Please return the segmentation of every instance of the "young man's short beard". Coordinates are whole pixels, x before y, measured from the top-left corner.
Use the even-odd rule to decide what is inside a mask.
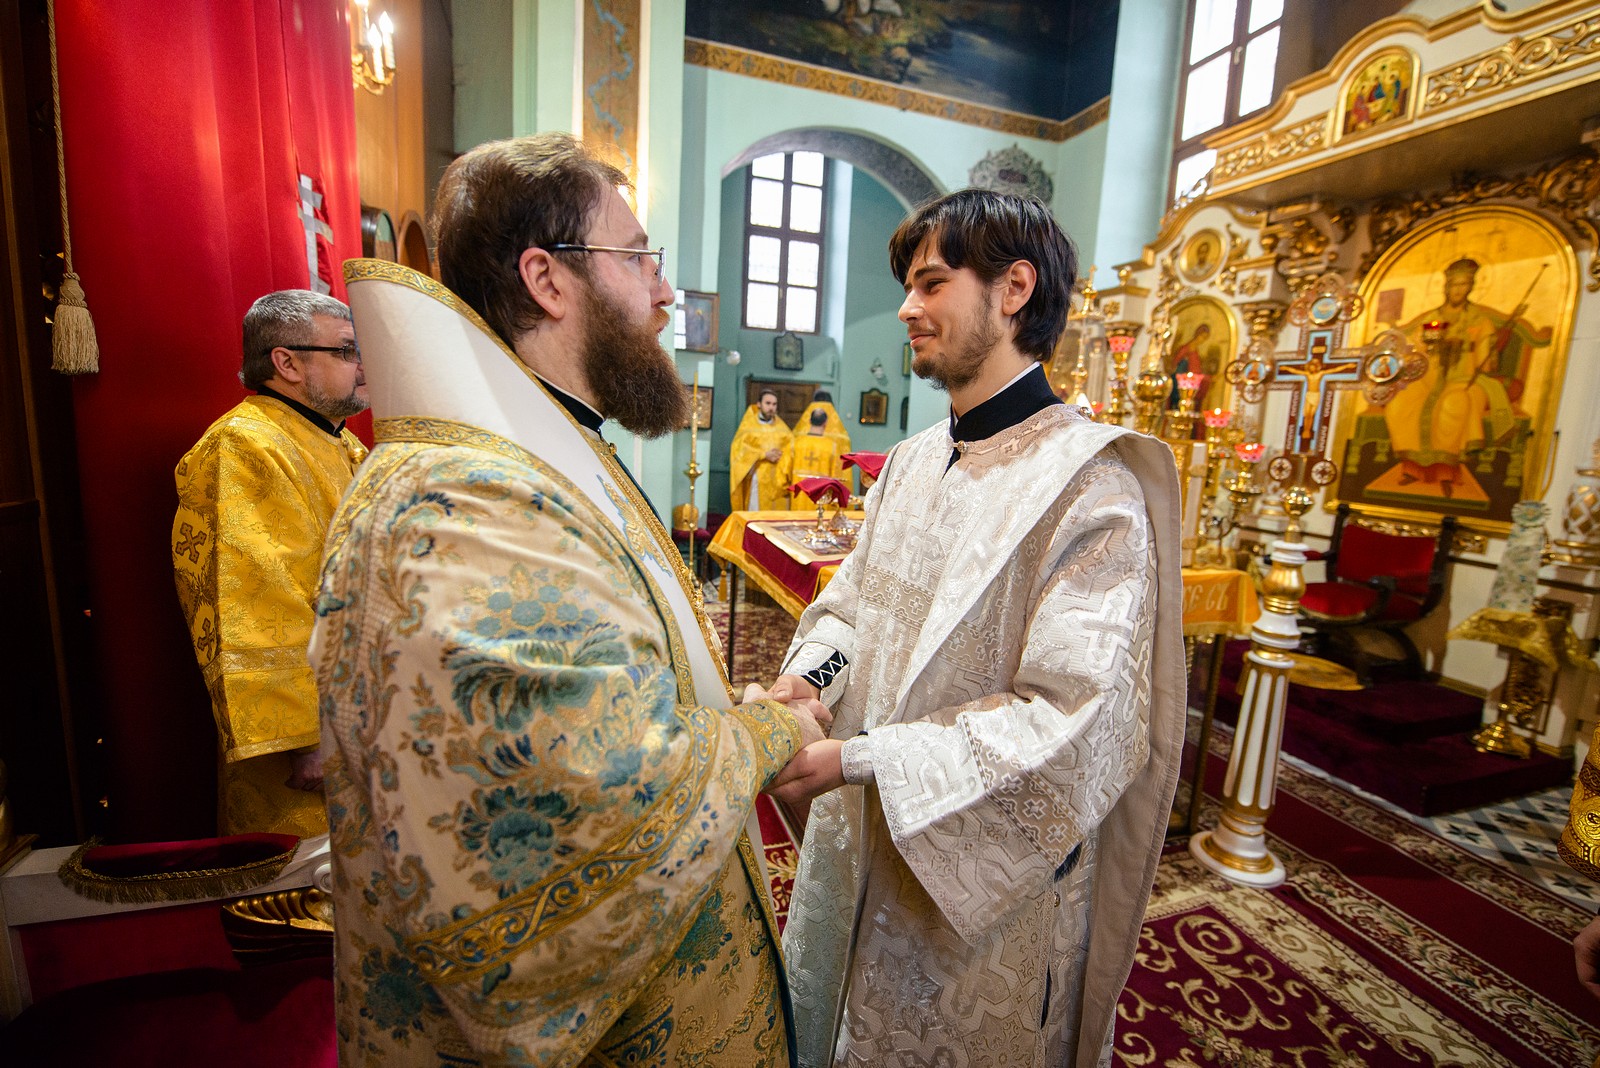
[[[672,357],[660,346],[658,325],[665,326],[659,314],[640,324],[628,321],[620,309],[608,303],[587,280],[582,286],[585,323],[582,364],[599,412],[629,431],[651,440],[683,427],[688,417],[689,403]]]
[[[929,381],[937,389],[947,391],[964,387],[976,379],[980,374],[988,356],[1002,338],[1001,328],[992,322],[991,315],[995,302],[992,293],[985,302],[980,315],[973,317],[966,338],[952,339],[960,345],[946,350],[941,366],[913,357],[912,370],[919,376]]]

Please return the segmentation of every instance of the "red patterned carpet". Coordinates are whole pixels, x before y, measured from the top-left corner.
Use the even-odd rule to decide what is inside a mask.
[[[1586,1068],[1600,1049],[1600,1007],[1576,983],[1568,941],[1590,918],[1584,910],[1333,784],[1286,765],[1270,830],[1274,849],[1290,869],[1287,883],[1271,892],[1237,887],[1203,869],[1180,843],[1171,848],[1159,868],[1138,960],[1119,1005],[1115,1063],[1126,1065],[1354,1066],[1515,1065]],[[1219,784],[1228,740],[1225,734],[1211,758],[1212,786]]]
[[[784,610],[769,601],[765,604],[752,604],[741,598],[735,617],[737,647],[731,676],[737,692],[741,692],[747,683],[770,683],[782,662],[798,622]],[[707,614],[726,647],[727,641],[728,614],[726,602],[707,602],[706,607]]]
[[[1199,1068],[1204,1067],[1387,1068],[1391,1066],[1520,1066],[1587,1068],[1600,1050],[1600,1007],[1576,984],[1568,942],[1590,917],[1583,910],[1328,782],[1285,766],[1272,827],[1273,848],[1289,868],[1289,881],[1271,892],[1238,887],[1200,867],[1180,841],[1169,847],[1159,869],[1134,970],[1120,1000],[1113,1063],[1124,1068]],[[790,899],[797,860],[791,832],[769,799],[758,799],[766,856],[781,925]],[[1208,806],[1201,823],[1214,826],[1214,810]],[[1214,754],[1212,773],[1220,778],[1222,763]]]

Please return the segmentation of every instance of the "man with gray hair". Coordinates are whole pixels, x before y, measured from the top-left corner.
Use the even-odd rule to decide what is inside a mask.
[[[283,290],[259,298],[244,316],[241,382],[254,392],[212,424],[175,470],[179,503],[171,534],[176,587],[212,703],[219,739],[219,832],[283,832],[305,837],[326,832],[315,681],[306,660],[325,534],[334,510],[367,451],[343,421],[368,408],[367,390],[349,309],[336,299],[304,290]]]

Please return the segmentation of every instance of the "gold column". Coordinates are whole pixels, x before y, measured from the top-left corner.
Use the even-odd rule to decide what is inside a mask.
[[[1306,586],[1302,572],[1307,548],[1301,541],[1300,517],[1313,505],[1314,497],[1302,484],[1306,457],[1298,457],[1296,474],[1283,493],[1282,505],[1289,518],[1288,528],[1271,552],[1272,566],[1262,586],[1263,613],[1252,629],[1252,647],[1246,656],[1241,707],[1225,778],[1218,827],[1193,836],[1188,847],[1192,855],[1209,869],[1236,883],[1263,888],[1279,886],[1287,876],[1283,863],[1266,846],[1264,826],[1273,811],[1291,660],[1286,654],[1299,647],[1297,607]]]

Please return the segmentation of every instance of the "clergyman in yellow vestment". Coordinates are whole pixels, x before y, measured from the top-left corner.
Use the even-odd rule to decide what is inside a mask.
[[[335,508],[367,450],[342,421],[367,407],[366,389],[347,307],[333,298],[298,289],[267,294],[245,316],[241,382],[256,391],[216,421],[176,466],[178,506],[172,529],[172,552],[178,596],[209,693],[218,733],[218,820],[221,833],[279,832],[308,837],[327,831],[318,746],[317,693],[306,655],[325,533]]]
[[[787,509],[789,505],[791,434],[789,426],[776,413],[778,396],[770,391],[761,393],[757,404],[749,406],[734,436],[730,451],[731,506],[734,511]]]
[[[847,480],[836,440],[825,433],[827,414],[813,405],[813,413],[810,417],[808,433],[794,435],[792,447],[792,480],[796,483],[807,477],[823,477]],[[791,508],[798,511],[815,509],[816,503],[806,494],[797,490],[793,495]],[[847,502],[837,502],[842,506]]]
[[[820,388],[814,392],[814,400],[798,417],[793,432],[796,439],[806,435],[810,432],[811,420],[814,413],[822,411],[827,419],[822,433],[836,443],[838,453],[841,457],[851,451],[851,439],[843,421],[832,402],[830,392]]]

